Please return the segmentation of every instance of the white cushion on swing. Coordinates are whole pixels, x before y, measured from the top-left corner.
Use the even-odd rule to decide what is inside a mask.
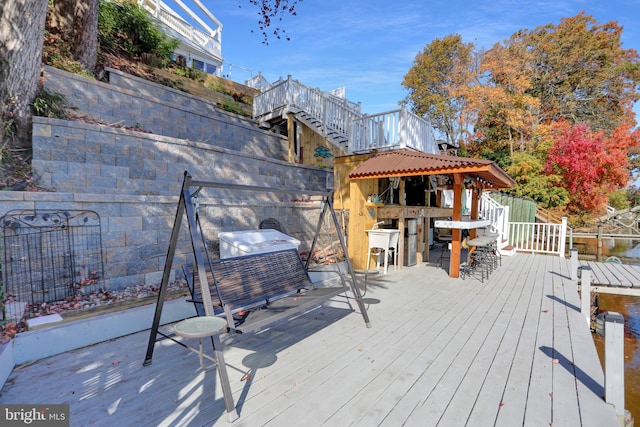
[[[218,236],[220,240],[220,258],[228,258],[253,254],[273,252],[289,249],[298,249],[301,242],[299,240],[273,229],[262,229],[258,230],[249,230],[239,231],[221,232]]]

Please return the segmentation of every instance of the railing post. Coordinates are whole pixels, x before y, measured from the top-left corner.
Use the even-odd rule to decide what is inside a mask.
[[[573,228],[570,228],[569,231],[569,247],[572,248],[573,248]]]
[[[603,233],[603,229],[602,225],[598,225],[597,230],[597,244],[596,257],[598,262],[602,262],[602,247],[603,239],[602,235]]]
[[[624,381],[624,318],[620,313],[608,311],[600,314],[597,319],[596,324],[596,331],[599,335],[604,337],[605,343],[605,401],[614,406],[616,414],[622,422],[620,424],[625,425],[627,415],[625,410]]]
[[[581,286],[580,290],[581,302],[581,311],[582,315],[586,318],[587,324],[590,325],[591,323],[591,274],[592,273],[591,268],[587,266],[583,266],[581,269],[581,281],[580,279]]]
[[[559,253],[560,257],[564,258],[565,256],[566,237],[567,235],[567,217],[562,217],[562,221],[560,235],[559,249]]]
[[[292,79],[292,75],[288,75],[287,78],[287,87],[286,91],[287,97],[285,105],[292,105],[294,97]]]
[[[407,129],[407,122],[408,120],[406,107],[403,103],[400,110],[399,121],[399,140],[398,142],[401,147],[406,147],[407,139],[406,131]]]
[[[572,281],[577,281],[578,277],[577,275],[578,267],[578,250],[575,248],[571,248],[570,251],[570,276]]]
[[[504,209],[502,213],[501,214],[502,216],[500,220],[503,236],[503,240],[510,241],[510,227],[509,223],[510,213],[510,208],[508,205],[504,205]]]

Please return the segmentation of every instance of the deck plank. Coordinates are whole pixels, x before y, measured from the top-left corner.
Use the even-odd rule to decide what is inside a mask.
[[[576,380],[576,387],[582,425],[597,426],[604,425],[608,422],[597,409],[604,398],[604,374],[591,337],[585,334],[575,334],[571,333],[571,340],[573,359],[573,369]],[[583,329],[586,320],[580,310],[580,298],[574,286],[569,286],[569,282],[564,288],[568,310],[567,315],[570,331]]]
[[[507,297],[501,306],[492,308],[496,315],[492,323],[483,322],[482,327],[486,328],[488,332],[484,341],[476,353],[473,361],[455,391],[446,409],[438,421],[440,425],[465,425],[472,411],[477,408],[486,412],[485,418],[481,420],[476,418],[469,424],[474,425],[485,425],[492,424],[500,407],[500,399],[503,391],[504,383],[500,386],[492,374],[496,368],[500,371],[510,365],[510,358],[503,358],[504,354],[513,348],[515,334],[509,334],[509,329],[519,308],[521,301],[526,300],[523,296],[525,281],[517,281],[518,274],[516,270],[504,268],[495,273],[500,275],[499,280],[507,286],[503,291]],[[483,397],[490,399],[491,403],[483,402]],[[468,396],[479,396],[475,399],[469,399]],[[510,341],[506,348],[501,346]],[[499,387],[491,387],[497,384]]]
[[[360,315],[339,299],[284,324],[278,324],[261,334],[222,335],[233,396],[241,418],[234,425],[247,426],[260,425],[289,426],[302,420],[313,425],[465,425],[470,426],[553,425],[617,426],[614,412],[602,399],[603,375],[585,319],[581,318],[576,284],[569,279],[567,260],[543,255],[519,254],[503,258],[503,265],[482,283],[476,279],[452,279],[435,263],[423,264],[370,278],[366,297],[372,328],[365,328]],[[228,426],[217,369],[200,370],[197,356],[169,340],[156,344],[152,366],[142,367],[149,332],[143,332],[48,358],[17,369],[0,393],[0,403],[69,403],[72,425]],[[251,378],[242,380],[248,371]]]
[[[552,421],[554,425],[580,425],[580,411],[577,393],[574,363],[574,355],[569,320],[570,311],[580,306],[572,305],[569,301],[569,292],[565,283],[570,279],[562,273],[568,273],[562,269],[559,257],[548,260],[552,262],[552,271],[560,274],[552,274],[550,278],[553,286],[554,312],[554,324],[553,345],[548,356],[552,358],[552,367],[553,389],[552,402],[553,406]],[[584,326],[589,327],[585,319]]]
[[[476,329],[484,314],[500,293],[486,282],[482,284],[476,281],[471,300],[463,306],[456,307],[457,316],[449,322],[438,336],[416,361],[416,366],[421,367],[423,372],[417,377],[411,389],[389,413],[381,425],[399,425],[407,422],[408,418],[414,418],[414,413],[428,399],[441,399],[440,395],[434,390],[440,381],[444,381],[445,375],[451,368],[451,364],[462,351],[464,345],[470,338]],[[464,360],[460,367],[466,367]],[[419,419],[426,419],[418,415],[415,415]]]
[[[620,266],[625,272],[629,278],[634,288],[640,287],[640,266],[624,264]]]
[[[507,426],[518,420],[518,424],[526,422],[533,425],[535,423],[529,423],[531,408],[536,408],[542,414],[547,414],[549,410],[546,397],[550,391],[546,388],[537,391],[541,396],[533,396],[537,389],[531,385],[541,379],[534,377],[534,364],[537,360],[535,356],[538,352],[538,335],[546,332],[540,325],[540,320],[543,309],[543,302],[550,303],[543,299],[544,291],[544,275],[545,267],[543,258],[537,258],[529,270],[530,286],[532,290],[523,325],[521,329],[517,347],[503,393],[500,410],[496,419],[496,425]],[[542,400],[538,407],[538,400]]]
[[[527,346],[526,337],[531,335],[527,330],[527,324],[534,328],[537,323],[533,323],[531,314],[532,300],[537,293],[534,284],[537,265],[528,265],[529,274],[525,277],[521,277],[519,272],[524,266],[518,264],[514,269],[513,274],[520,279],[513,282],[521,284],[522,288],[518,299],[493,362],[486,375],[486,379],[475,400],[474,405],[467,418],[465,425],[501,425],[499,420],[506,420],[506,425],[513,414],[522,415],[526,406],[526,389],[522,385],[527,383],[530,375],[531,367],[531,352]],[[464,395],[460,395],[459,399],[464,399]],[[511,382],[518,386],[510,386]]]
[[[639,277],[640,275],[640,271],[637,267],[633,266],[627,266],[636,268],[631,269],[624,265],[611,262],[605,264],[607,264],[609,268],[612,268],[614,272],[620,279],[624,287],[629,287],[638,286],[640,283]]]

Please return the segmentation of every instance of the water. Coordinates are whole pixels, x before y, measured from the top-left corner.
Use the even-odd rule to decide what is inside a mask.
[[[640,331],[640,298],[607,294],[599,294],[601,311],[614,311],[623,314],[625,319],[625,337],[624,342],[625,364],[625,406],[631,413],[635,419],[640,419]],[[593,336],[600,359],[604,370],[604,338],[601,337],[594,333]]]
[[[599,294],[600,311],[612,311],[621,313],[625,319],[625,338],[624,342],[625,356],[625,406],[631,413],[636,420],[640,420],[640,297],[636,297],[605,294]],[[603,257],[615,256],[621,259],[626,264],[640,265],[640,241],[619,240],[603,246]],[[593,333],[595,344],[602,363],[604,360],[604,339]]]

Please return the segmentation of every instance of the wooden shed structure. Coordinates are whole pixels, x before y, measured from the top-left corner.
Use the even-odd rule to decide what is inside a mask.
[[[479,201],[483,190],[509,188],[516,184],[495,162],[487,160],[425,153],[406,149],[399,149],[335,158],[334,171],[336,182],[336,206],[349,210],[348,251],[355,268],[367,268],[370,255],[366,230],[370,229],[377,223],[393,224],[399,230],[398,255],[398,265],[403,266],[405,257],[405,228],[409,219],[416,219],[418,224],[418,239],[417,262],[428,261],[430,218],[450,218],[461,227],[452,227],[452,242],[449,273],[451,277],[459,277],[462,229],[468,229],[471,237],[475,236],[474,224],[478,223]],[[466,188],[472,191],[471,211],[468,218],[463,218],[463,192]],[[453,208],[442,208],[441,198],[443,189],[453,190]]]

